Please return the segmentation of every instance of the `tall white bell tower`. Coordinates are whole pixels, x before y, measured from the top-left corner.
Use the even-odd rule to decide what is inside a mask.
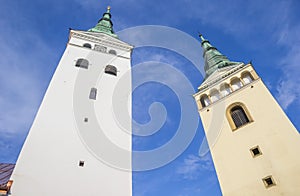
[[[88,31],[70,30],[69,40],[65,51],[57,67],[20,154],[12,176],[13,184],[11,188],[11,196],[50,196],[54,195],[71,196],[81,195],[96,196],[115,196],[119,195],[128,196],[132,195],[131,148],[131,87],[130,62],[132,46],[118,39],[117,35],[113,33],[111,18],[109,6],[96,26]],[[115,111],[116,106],[122,105],[124,109],[120,112]]]

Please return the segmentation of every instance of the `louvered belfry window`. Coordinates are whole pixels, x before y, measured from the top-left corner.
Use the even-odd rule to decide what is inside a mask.
[[[245,124],[249,123],[249,120],[245,112],[241,106],[237,106],[233,107],[230,111],[230,114],[234,123],[236,127],[236,128],[240,127]]]
[[[78,67],[88,69],[89,63],[89,61],[85,59],[81,58],[77,60],[75,66]]]
[[[117,68],[115,66],[111,65],[107,65],[105,68],[105,73],[110,74],[116,76],[117,76]]]

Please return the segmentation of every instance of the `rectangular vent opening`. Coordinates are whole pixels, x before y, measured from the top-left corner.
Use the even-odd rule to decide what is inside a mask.
[[[256,156],[262,155],[262,153],[259,147],[260,146],[256,146],[252,148],[251,147],[250,151],[253,157],[258,157]]]
[[[268,188],[272,186],[275,186],[276,184],[272,176],[270,176],[272,175],[268,176],[262,179],[266,188]]]
[[[82,167],[84,166],[84,161],[80,160],[79,162],[79,166]]]

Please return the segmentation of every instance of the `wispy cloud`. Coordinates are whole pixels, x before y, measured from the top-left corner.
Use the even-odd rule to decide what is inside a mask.
[[[276,90],[278,91],[277,98],[279,102],[284,109],[287,109],[291,104],[296,103],[300,107],[300,100],[299,102],[300,92],[300,85],[299,87],[300,79],[299,75],[300,73],[299,67],[300,57],[300,39],[299,35],[300,29],[300,25],[294,25],[287,23],[282,29],[278,37],[278,45],[283,48],[286,52],[286,54],[280,58],[277,66],[281,69],[283,74],[281,78],[279,78]]]
[[[0,36],[0,48],[1,58],[0,65],[1,69],[0,72],[0,109],[1,107],[0,116],[0,132],[1,136],[0,151],[1,156],[0,161],[11,162],[15,161],[38,108],[52,73],[45,75],[44,70],[50,71],[48,66],[53,62],[49,61],[53,56],[51,50],[34,30],[30,28],[30,24],[24,21],[23,22],[24,27],[23,31],[16,31],[15,25],[1,18],[0,21],[0,29],[6,29]],[[16,13],[15,19],[16,21],[20,17]]]
[[[184,160],[183,164],[178,167],[176,172],[184,178],[182,179],[194,180],[198,179],[199,175],[200,177],[202,173],[206,171],[213,171],[214,169],[212,160],[209,155],[208,155],[201,157],[191,154],[189,154]]]

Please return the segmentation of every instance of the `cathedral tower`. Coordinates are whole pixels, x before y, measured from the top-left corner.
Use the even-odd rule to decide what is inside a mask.
[[[223,195],[300,195],[300,188],[299,184],[300,180],[300,140],[299,133],[287,117],[255,71],[251,63],[247,64],[239,62],[233,62],[223,55],[205,39],[200,35],[202,42],[203,52],[203,56],[205,60],[205,79],[198,89],[199,91],[194,95],[205,132],[216,170]]]
[[[87,31],[71,30],[67,46],[54,74],[17,161],[15,169],[12,176],[13,184],[11,188],[11,196],[33,196],[62,195],[66,196],[85,195],[93,196],[106,195],[121,195],[128,196],[132,195],[131,148],[131,94],[131,83],[130,64],[132,46],[118,39],[117,35],[113,32],[110,10],[109,6],[96,26]],[[116,103],[123,103],[129,111],[123,113],[121,125],[116,116],[120,117],[121,114],[115,114],[113,108]],[[116,93],[116,89],[121,80],[122,90],[126,93]],[[116,153],[118,150],[128,152],[122,154]]]

